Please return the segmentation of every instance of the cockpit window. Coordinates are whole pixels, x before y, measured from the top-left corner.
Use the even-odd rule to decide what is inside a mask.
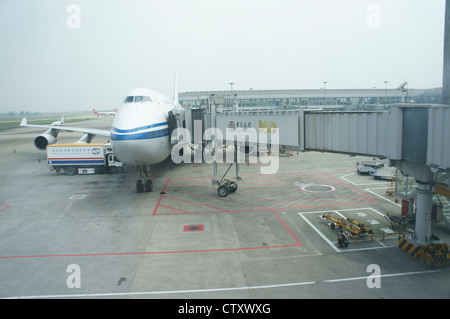
[[[149,96],[127,96],[124,101],[124,103],[141,102],[152,102],[152,101]]]
[[[135,97],[131,96],[127,96],[124,101],[124,103],[129,103],[133,102],[133,98]]]

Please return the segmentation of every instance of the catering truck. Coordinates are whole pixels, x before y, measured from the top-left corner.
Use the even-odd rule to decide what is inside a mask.
[[[53,144],[47,146],[47,161],[52,171],[54,170],[58,173],[64,173],[68,175],[106,173],[118,173],[122,171],[125,165],[115,158],[112,145],[108,143],[106,144],[76,143],[74,144]]]

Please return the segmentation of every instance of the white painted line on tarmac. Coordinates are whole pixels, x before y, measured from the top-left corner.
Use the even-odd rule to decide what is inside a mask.
[[[83,199],[88,195],[74,195],[69,198],[70,199]]]
[[[322,213],[331,212],[335,213],[345,219],[345,215],[341,214],[341,212],[350,211],[357,211],[370,210],[379,215],[384,217],[385,215],[371,207],[367,207],[365,208],[348,209],[340,210],[319,211],[303,212],[297,212],[307,224],[323,239],[338,253],[357,251],[371,250],[378,249],[388,248],[393,247],[386,245],[376,238],[373,239],[382,247],[369,247],[361,248],[347,249],[343,250],[338,248],[335,241],[333,242],[308,220],[302,215],[307,214],[318,214]]]
[[[366,183],[362,183],[358,184],[346,178],[348,176],[352,175],[356,175],[356,173],[352,173],[339,177],[342,179],[343,179],[348,182],[356,186],[371,185],[380,185],[384,184],[384,182],[380,182]]]
[[[401,205],[397,203],[395,203],[395,202],[380,195],[372,191],[368,188],[369,189],[364,189],[368,192],[372,193],[372,194],[377,196],[387,201],[392,203],[393,204],[398,206],[401,207]]]
[[[253,290],[262,289],[279,288],[301,286],[320,284],[327,283],[346,282],[358,280],[367,280],[369,276],[363,276],[359,277],[355,277],[332,279],[326,280],[312,281],[288,283],[280,284],[239,287],[218,288],[204,289],[179,290],[161,291],[132,292],[110,293],[93,293],[83,294],[49,295],[22,296],[3,298],[4,299],[33,299],[56,298],[83,298],[90,297],[94,298],[101,297],[130,296],[160,295],[177,294],[208,293]],[[378,277],[382,278],[418,275],[440,272],[440,270],[431,270],[427,271],[421,271],[400,273],[388,274],[382,274]]]
[[[335,251],[339,253],[340,251],[335,245],[335,244],[328,239],[323,233],[308,220],[301,214],[303,213],[298,213],[303,220],[312,228],[316,231],[316,233],[330,245]]]

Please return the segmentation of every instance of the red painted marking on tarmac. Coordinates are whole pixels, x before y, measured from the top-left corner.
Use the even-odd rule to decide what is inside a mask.
[[[184,202],[189,204],[193,204],[197,205],[211,208],[224,211],[228,211],[229,210],[225,209],[209,205],[205,204],[202,204],[191,201],[180,199],[174,198],[166,195],[166,196],[163,197],[166,199],[172,199],[172,200]]]
[[[163,194],[161,194],[157,204],[154,210],[153,215],[155,215],[157,210],[158,210],[161,200],[163,196]],[[168,178],[165,185],[163,189],[163,192],[165,192],[168,184],[170,180],[170,178]]]
[[[338,205],[345,206],[357,205],[365,203],[378,203],[380,202],[370,196],[363,193],[331,176],[322,172],[315,173],[311,172],[305,173],[294,173],[276,174],[303,177],[309,175],[320,174],[319,176],[315,176],[315,180],[320,180],[322,176],[327,177],[336,183],[344,186],[363,196],[363,199],[343,196],[336,196],[342,198],[353,199],[363,201],[356,203],[341,203],[327,200],[323,200],[300,197],[293,195],[282,195],[305,200],[313,200],[330,203],[326,205],[295,205],[287,207],[268,208],[235,201],[198,194],[190,192],[177,190],[177,192],[187,194],[193,196],[209,198],[218,201],[224,201],[239,205],[244,205],[254,207],[253,209],[241,210],[229,210],[209,205],[196,203],[191,201],[175,198],[161,194],[153,213],[154,216],[160,207],[166,208],[178,212],[170,213],[162,213],[157,215],[186,214],[220,213],[271,211],[282,225],[287,232],[295,242],[295,244],[257,247],[231,248],[215,249],[193,250],[162,251],[144,252],[100,253],[76,254],[35,255],[25,256],[0,256],[0,259],[27,258],[44,258],[67,257],[117,256],[178,254],[189,253],[216,252],[245,251],[251,250],[271,249],[302,246],[302,244],[286,224],[276,210],[284,210],[304,208],[326,207],[330,207]],[[201,212],[190,212],[160,204],[163,198],[174,200],[216,209],[215,211]],[[167,187],[170,183],[188,188],[192,188],[210,191],[212,190],[202,187],[172,182],[170,178],[167,180],[163,190],[164,194],[167,190],[174,190]],[[271,182],[267,175],[247,175],[257,177],[252,179],[255,182],[259,180],[262,182],[259,186],[264,186],[263,182]],[[259,198],[252,196],[241,194],[232,194],[237,197],[244,196],[252,198],[258,201],[267,200],[271,200],[264,198]],[[176,178],[179,179],[189,181],[189,180],[201,183],[206,183],[192,178]],[[286,204],[294,204],[289,202],[276,201],[272,200],[272,202],[278,202]],[[5,206],[0,212],[10,207],[4,204],[0,204],[1,206]],[[249,189],[245,189],[251,191],[257,191],[263,193],[268,193],[268,192]],[[331,174],[334,175],[350,169],[350,168]],[[289,183],[278,181],[278,184]],[[197,227],[203,225],[193,225]],[[256,178],[263,176],[263,178]]]
[[[180,213],[175,212],[169,213],[159,213],[155,215],[159,215],[163,216],[168,215],[193,214],[209,214],[228,213],[249,212],[267,211],[269,211],[273,210],[268,208],[262,209],[254,209],[242,210],[238,210],[210,211],[206,211],[190,212],[182,210],[167,206],[163,205],[159,206],[162,207],[173,210],[180,211]],[[298,208],[302,208],[304,207],[296,207]],[[304,208],[309,208],[310,207],[306,207]]]
[[[276,202],[289,205],[296,205],[296,203],[285,202],[271,199],[258,197],[247,195],[235,193],[233,196],[244,197],[246,197],[254,199],[258,201],[263,201]],[[244,188],[239,188],[242,190],[246,190],[255,191],[261,193],[268,193],[270,192],[266,192],[257,190],[248,189]],[[181,184],[176,184],[178,185],[182,185],[187,187],[191,187],[189,185]],[[249,205],[247,204],[238,202],[234,202],[236,203],[245,205]],[[299,208],[303,207],[303,205],[299,204],[298,205]],[[196,195],[201,196],[203,195],[193,194],[191,195]],[[288,195],[279,195],[282,196],[290,196]],[[264,208],[262,207],[257,207],[260,208]],[[292,196],[295,197],[297,196]],[[214,197],[209,197],[212,198]],[[305,198],[300,198],[303,199]]]
[[[154,255],[173,254],[192,253],[215,252],[240,251],[250,250],[269,249],[279,248],[294,247],[298,247],[298,244],[293,244],[291,245],[287,245],[267,246],[259,247],[237,248],[214,249],[208,250],[198,250],[176,251],[148,252],[136,252],[114,253],[101,253],[79,254],[66,254],[44,255],[39,255],[17,256],[0,256],[0,259],[8,259],[31,258],[45,258],[68,257],[85,257],[108,256],[116,256],[139,255]]]
[[[303,196],[299,196],[281,193],[278,194],[278,196],[283,197],[291,197],[303,200],[307,200],[314,201],[330,203],[338,205],[343,205],[346,203],[340,203],[342,202],[321,199],[307,198]],[[338,195],[327,193],[327,197],[336,198],[342,198],[356,200],[361,201],[357,203],[374,202],[379,203],[371,197],[369,201],[367,198],[358,198],[346,196]],[[273,192],[269,192],[257,189],[245,188],[239,187],[240,190],[245,190],[260,193],[265,193],[273,195]],[[259,200],[278,202],[287,204],[291,204],[293,203],[286,202],[270,199],[253,197]],[[188,185],[179,183],[172,183],[174,184],[187,187],[193,187],[208,190],[208,189],[197,186]],[[200,183],[207,184],[208,182],[195,179],[181,178],[184,180],[190,181],[194,181]],[[247,197],[252,198],[252,196],[239,193],[236,193],[232,196]],[[294,206],[299,207],[306,207],[302,205],[299,206],[294,204]],[[190,193],[193,195],[203,196],[202,195],[194,194]],[[315,207],[308,205],[307,207]],[[317,206],[317,207],[321,207],[323,205]],[[289,191],[294,189],[290,188]]]
[[[297,243],[298,246],[302,246],[302,245],[295,235],[292,232],[287,226],[275,210],[272,210],[272,211],[288,232],[293,238]]]
[[[5,204],[0,203],[1,206],[4,206],[4,208],[0,209],[0,213],[1,212],[7,209],[8,208],[10,208],[10,206]]]
[[[173,210],[179,211],[183,213],[184,214],[190,214],[193,212],[190,212],[183,210],[175,208],[168,206],[163,205],[159,205],[159,207],[167,208]],[[156,214],[159,215],[164,215],[162,214]]]
[[[66,254],[44,255],[36,255],[14,256],[0,256],[0,260],[3,259],[36,258],[45,258],[68,257],[85,257],[108,256],[118,256],[141,255],[152,255],[175,254],[192,253],[215,252],[242,251],[254,250],[269,249],[283,248],[292,247],[298,247],[302,245],[295,235],[292,232],[274,209],[271,210],[286,230],[289,233],[296,243],[296,244],[279,245],[273,246],[254,247],[232,248],[217,249],[195,250],[187,250],[185,251],[181,250],[177,251],[145,252],[135,252],[113,253],[101,253],[79,254]],[[187,225],[189,226],[184,226],[183,230],[184,232],[186,228],[194,226],[199,226],[201,230],[186,230],[189,231],[200,231],[204,230],[203,225]]]
[[[179,191],[178,189],[177,193],[178,192],[184,193],[196,196],[204,197],[209,198],[215,200],[224,201],[234,203],[236,204],[249,206],[261,209],[268,209],[265,207],[254,205],[233,201],[222,198],[211,197],[211,196],[197,194],[184,191]],[[210,191],[212,190],[203,187],[188,185],[172,182],[172,184],[181,186],[194,188]]]
[[[200,224],[198,225],[185,225],[183,228],[183,232],[199,232],[204,231],[204,225]]]

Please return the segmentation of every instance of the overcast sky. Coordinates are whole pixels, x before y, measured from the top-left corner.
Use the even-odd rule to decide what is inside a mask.
[[[389,81],[388,88],[394,88],[407,80],[411,89],[442,87],[443,49],[445,0],[194,0],[0,0],[0,112],[17,111],[79,111],[92,109],[109,110],[119,106],[129,91],[136,87],[148,87],[172,97],[175,74],[177,68],[179,91],[230,90],[229,82],[234,82],[233,90],[260,89],[321,89],[324,81],[328,82],[327,89],[352,88],[384,88],[384,81]]]

